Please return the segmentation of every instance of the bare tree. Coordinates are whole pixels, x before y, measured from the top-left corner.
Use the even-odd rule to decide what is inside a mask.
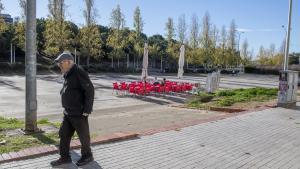
[[[200,40],[200,43],[202,47],[206,50],[210,47],[211,43],[210,33],[211,29],[211,25],[210,16],[208,12],[206,12],[203,18],[202,29]]]
[[[21,8],[21,16],[22,20],[25,20],[26,14],[26,0],[19,0],[19,5]]]
[[[139,37],[143,30],[144,23],[141,16],[141,12],[139,6],[137,6],[134,12],[134,27],[137,34],[137,37]]]
[[[220,45],[222,49],[225,49],[227,40],[227,32],[225,26],[226,25],[223,25],[221,31],[221,40]]]
[[[141,16],[141,12],[139,6],[137,6],[134,12],[134,21],[133,25],[135,29],[135,36],[134,49],[137,55],[134,55],[133,59],[134,61],[134,66],[135,68],[137,64],[138,66],[140,55],[141,57],[144,49],[144,41],[141,36],[143,29],[144,23]],[[130,65],[129,64],[129,55],[127,52],[127,65]],[[130,66],[126,66],[128,67]]]
[[[181,44],[184,44],[184,42],[186,39],[186,30],[187,28],[185,19],[185,15],[183,13],[178,19],[178,24],[177,28],[178,34],[178,38]]]
[[[170,17],[169,17],[166,24],[166,28],[165,28],[167,32],[166,34],[168,42],[172,42],[171,41],[175,35],[174,23],[172,18]]]
[[[198,39],[199,27],[199,23],[198,18],[196,14],[193,14],[193,15],[191,19],[190,34],[190,45],[192,49],[194,49],[198,47]]]
[[[241,50],[241,56],[242,64],[245,65],[249,64],[251,60],[251,55],[249,54],[251,54],[248,49],[249,47],[249,45],[247,39],[245,39],[242,45]]]
[[[223,58],[225,58],[226,54],[225,55],[226,51],[227,37],[227,32],[225,26],[226,25],[223,25],[221,31],[220,44],[221,52],[220,57],[224,59],[221,59],[220,58],[220,62],[223,66],[228,64],[226,62],[226,59]]]
[[[4,6],[1,0],[0,1],[0,15],[4,9]]]
[[[94,0],[85,0],[86,5],[86,9],[84,11],[84,17],[86,21],[86,25],[89,26],[93,23],[94,23],[94,16],[92,12],[92,9],[94,5]]]
[[[270,46],[269,53],[270,57],[273,58],[275,56],[276,48],[275,44],[273,42]]]
[[[125,24],[125,18],[121,11],[120,5],[118,4],[116,8],[112,10],[110,21],[111,19],[110,26],[113,28],[119,31],[120,30],[124,28]]]
[[[228,36],[228,40],[227,47],[232,50],[235,50],[236,48],[237,43],[236,42],[236,36],[237,32],[236,27],[237,27],[234,20],[233,19],[230,25],[230,28]]]
[[[220,39],[218,39],[219,33],[219,32],[216,26],[217,25],[213,25],[211,32],[212,47],[215,48],[216,48],[218,40]]]
[[[54,20],[60,20],[58,21],[63,22],[65,18],[65,4],[64,0],[49,0],[48,8],[50,13],[50,16],[54,18]]]
[[[197,48],[199,44],[199,23],[198,18],[196,14],[193,14],[191,18],[190,34],[189,43],[191,48],[189,52],[187,52],[191,54],[187,55],[186,61],[186,65],[188,69],[189,67],[189,61],[190,63],[192,59],[196,57]]]

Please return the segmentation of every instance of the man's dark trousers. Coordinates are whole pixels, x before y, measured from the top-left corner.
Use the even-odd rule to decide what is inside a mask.
[[[89,130],[88,117],[82,116],[74,116],[64,115],[63,121],[59,131],[60,143],[60,153],[61,157],[66,158],[70,158],[69,149],[70,151],[70,145],[71,139],[74,134],[75,130],[76,131],[79,137],[81,144],[81,155],[84,157],[88,157],[92,155],[90,145],[90,137]]]

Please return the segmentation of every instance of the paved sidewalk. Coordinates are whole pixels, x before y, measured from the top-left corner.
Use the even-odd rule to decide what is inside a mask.
[[[231,169],[238,168],[291,168],[300,169],[300,111],[277,108],[246,114],[214,122],[210,122],[190,127],[184,128],[178,131],[172,131],[164,132],[148,136],[143,136],[139,139],[94,146],[93,150],[96,161],[81,168],[126,169],[131,169],[135,168],[140,169],[154,169],[209,168],[227,168]],[[55,154],[34,159],[13,162],[0,165],[2,169],[13,168],[26,168],[30,169],[39,168],[50,168],[49,162],[59,157]],[[72,157],[75,161],[79,159],[80,155],[78,150],[72,152]],[[77,168],[74,164],[62,166],[59,168]]]

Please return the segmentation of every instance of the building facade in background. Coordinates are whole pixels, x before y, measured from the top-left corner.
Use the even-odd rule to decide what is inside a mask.
[[[7,14],[0,14],[0,18],[3,18],[6,23],[11,23],[12,25],[13,21],[13,17],[12,19],[11,15]]]

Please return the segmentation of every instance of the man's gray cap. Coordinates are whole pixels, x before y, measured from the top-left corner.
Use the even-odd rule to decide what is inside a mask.
[[[64,52],[58,56],[54,61],[55,63],[59,63],[64,60],[70,60],[74,61],[74,59],[70,52]]]

